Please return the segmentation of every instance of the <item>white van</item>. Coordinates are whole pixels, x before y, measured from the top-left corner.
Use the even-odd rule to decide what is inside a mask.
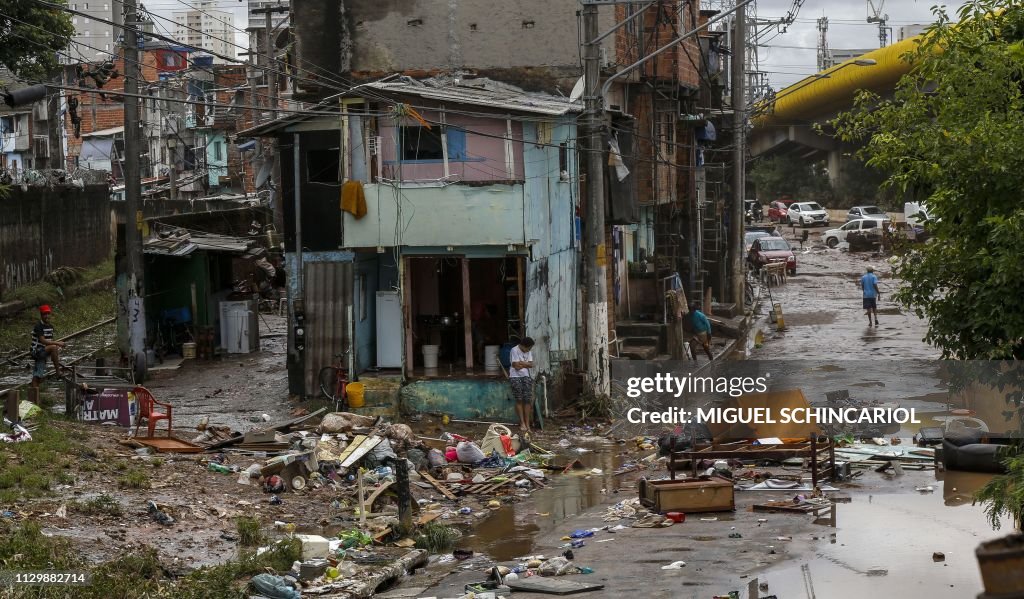
[[[931,217],[925,204],[916,202],[906,202],[904,206],[904,216],[908,226],[919,226],[922,220],[921,215],[930,220]]]
[[[827,230],[821,237],[829,248],[835,248],[842,242],[847,241],[847,235],[851,232],[857,231],[870,232],[873,230],[877,231],[883,227],[885,223],[882,219],[859,219],[848,222],[836,229]]]

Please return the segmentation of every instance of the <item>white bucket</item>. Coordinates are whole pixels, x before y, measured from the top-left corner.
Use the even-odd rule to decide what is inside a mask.
[[[484,347],[484,354],[485,370],[490,371],[497,371],[499,368],[499,357],[500,345],[488,345]]]
[[[423,359],[425,368],[431,368],[436,369],[438,365],[438,359],[439,345],[425,345],[422,346]]]

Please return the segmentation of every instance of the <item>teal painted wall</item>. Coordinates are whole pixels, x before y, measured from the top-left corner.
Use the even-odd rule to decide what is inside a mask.
[[[403,413],[425,412],[430,413],[443,413],[457,419],[509,422],[517,422],[508,382],[502,379],[437,379],[415,381],[403,387],[400,395]]]
[[[207,135],[206,155],[209,186],[212,188],[220,186],[219,177],[228,175],[228,166],[227,156],[228,148],[225,136],[222,133],[214,132]],[[216,149],[218,143],[220,150],[220,157],[217,159]]]

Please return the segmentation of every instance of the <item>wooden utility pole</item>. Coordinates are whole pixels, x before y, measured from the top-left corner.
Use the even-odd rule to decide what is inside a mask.
[[[125,0],[123,4],[125,13],[124,24],[124,130],[125,150],[123,158],[123,174],[125,186],[125,229],[126,267],[124,271],[125,279],[125,299],[118,316],[126,320],[129,344],[127,355],[130,366],[135,369],[136,382],[143,382],[146,372],[146,333],[143,241],[142,236],[142,224],[140,156],[142,150],[140,126],[139,93],[139,81],[141,74],[139,64],[139,28],[136,0]]]
[[[582,137],[586,159],[586,196],[584,232],[585,330],[584,344],[586,361],[584,386],[586,393],[595,397],[608,397],[610,390],[608,343],[608,314],[606,270],[605,223],[605,205],[601,95],[600,74],[600,52],[598,10],[597,4],[586,4],[582,7],[584,75],[584,96],[585,107],[583,123],[586,133]]]
[[[731,283],[728,287],[731,291],[731,299],[740,311],[743,311],[745,282],[744,263],[744,220],[746,137],[746,97],[745,74],[746,46],[746,3],[737,6],[734,22],[732,50],[732,66],[731,73],[732,83],[731,100],[733,111],[734,167],[732,204],[729,211],[728,252],[730,264],[729,272]]]

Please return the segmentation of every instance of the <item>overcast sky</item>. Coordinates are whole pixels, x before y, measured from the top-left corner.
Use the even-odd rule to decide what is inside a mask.
[[[878,24],[867,24],[868,0],[805,0],[794,22],[784,34],[777,35],[777,28],[770,29],[763,39],[768,47],[762,47],[759,52],[761,70],[767,71],[772,86],[777,89],[793,83],[817,71],[818,18],[825,16],[829,19],[827,35],[829,47],[835,49],[874,49],[879,47],[879,33]],[[892,29],[889,42],[899,39],[899,28],[906,25],[932,23],[934,19],[931,8],[937,4],[946,6],[949,13],[955,18],[956,10],[966,2],[959,0],[883,0],[884,6],[881,12],[889,16],[888,24]],[[758,19],[777,19],[787,14],[793,4],[793,0],[756,0]],[[879,7],[879,0],[874,0],[875,7]]]
[[[867,0],[804,0],[795,22],[781,35],[777,28],[760,28],[765,32],[760,41],[766,45],[759,52],[761,70],[768,72],[770,84],[777,89],[796,82],[817,71],[817,20],[824,15],[829,18],[828,38],[829,46],[835,49],[873,49],[879,46],[878,25],[865,22],[868,14]],[[898,40],[900,26],[930,23],[934,21],[931,9],[935,4],[945,4],[952,15],[965,1],[958,0],[873,0],[876,7],[883,3],[882,14],[889,15],[890,40]],[[758,20],[782,18],[792,8],[793,0],[756,0]],[[239,0],[215,0],[216,8],[234,13],[234,26],[243,30],[247,26],[246,2]],[[155,0],[144,5],[155,12],[169,17],[173,11],[188,8],[174,0]],[[247,42],[244,34],[238,32],[235,43],[245,46]],[[189,4],[195,5],[201,0],[188,0]]]

